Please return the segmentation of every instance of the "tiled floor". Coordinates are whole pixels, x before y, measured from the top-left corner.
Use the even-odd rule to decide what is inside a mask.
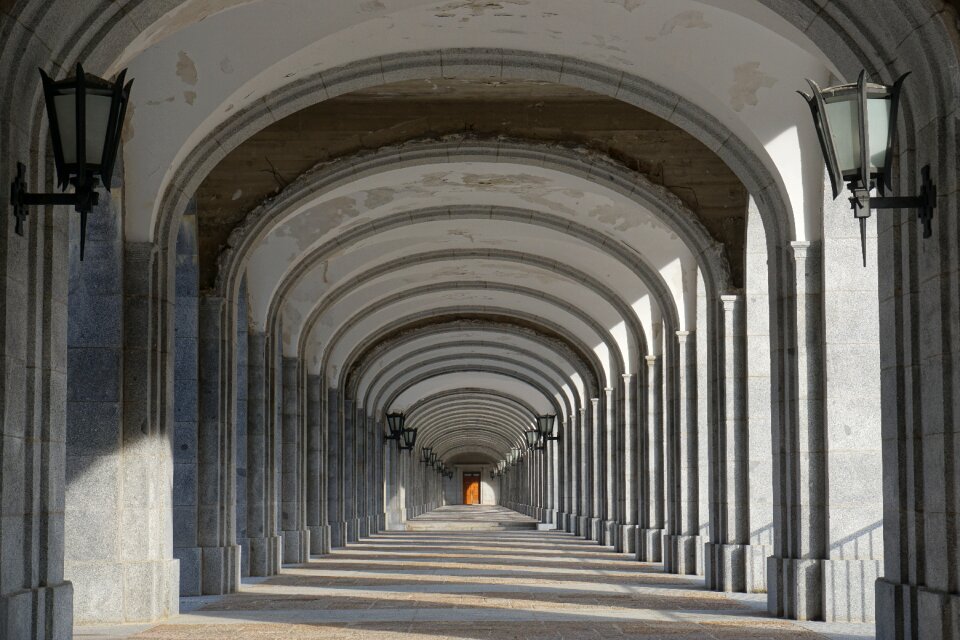
[[[281,575],[244,584],[241,592],[227,597],[184,600],[184,610],[193,609],[161,625],[76,629],[79,639],[130,637],[155,640],[419,639],[624,638],[717,639],[856,639],[873,637],[869,625],[802,624],[767,618],[763,612],[763,596],[719,594],[703,590],[699,579],[664,574],[658,565],[644,564],[570,535],[549,530],[399,532],[379,535],[302,566],[286,568]],[[513,514],[489,513],[484,517],[517,521]],[[479,510],[463,517],[477,517]]]

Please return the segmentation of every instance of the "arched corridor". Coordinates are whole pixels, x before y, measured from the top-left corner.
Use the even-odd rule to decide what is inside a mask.
[[[0,638],[44,640],[118,633],[167,638],[268,636],[635,637],[869,637],[928,640],[960,637],[960,446],[955,436],[960,399],[960,16],[953,0],[62,0],[13,0],[0,7],[0,184],[12,186],[0,233],[0,458]]]

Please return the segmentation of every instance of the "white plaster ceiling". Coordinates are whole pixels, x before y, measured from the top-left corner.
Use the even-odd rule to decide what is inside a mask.
[[[197,143],[245,107],[306,76],[365,58],[429,49],[500,48],[554,54],[603,65],[663,86],[707,111],[745,142],[777,177],[793,206],[796,239],[804,239],[818,228],[819,198],[809,199],[822,188],[819,162],[800,163],[803,156],[816,159],[819,154],[804,103],[794,94],[805,76],[825,81],[828,70],[806,37],[756,2],[705,3],[692,0],[669,0],[585,2],[581,0],[434,0],[378,0],[374,1],[278,0],[229,4],[201,0],[185,3],[132,44],[114,67],[129,64],[131,77],[142,78],[134,95],[124,163],[135,180],[127,182],[126,234],[130,240],[151,239],[161,194],[180,162]],[[479,73],[483,70],[433,69],[411,70],[412,77]],[[302,106],[352,88],[343,84],[323,94],[305,97]],[[385,77],[374,75],[353,80],[355,87],[384,83]],[[497,77],[503,70],[490,68],[484,75]],[[616,86],[596,87],[596,91],[616,92]]]

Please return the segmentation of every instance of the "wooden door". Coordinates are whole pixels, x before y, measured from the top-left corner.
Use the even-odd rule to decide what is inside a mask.
[[[479,473],[465,473],[463,476],[463,488],[464,504],[471,505],[480,504],[480,479],[481,477]]]

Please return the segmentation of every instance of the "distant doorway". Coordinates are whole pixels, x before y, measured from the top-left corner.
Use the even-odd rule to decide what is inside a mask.
[[[467,505],[476,505],[480,504],[480,481],[481,475],[478,473],[464,473],[463,478],[463,502]]]

